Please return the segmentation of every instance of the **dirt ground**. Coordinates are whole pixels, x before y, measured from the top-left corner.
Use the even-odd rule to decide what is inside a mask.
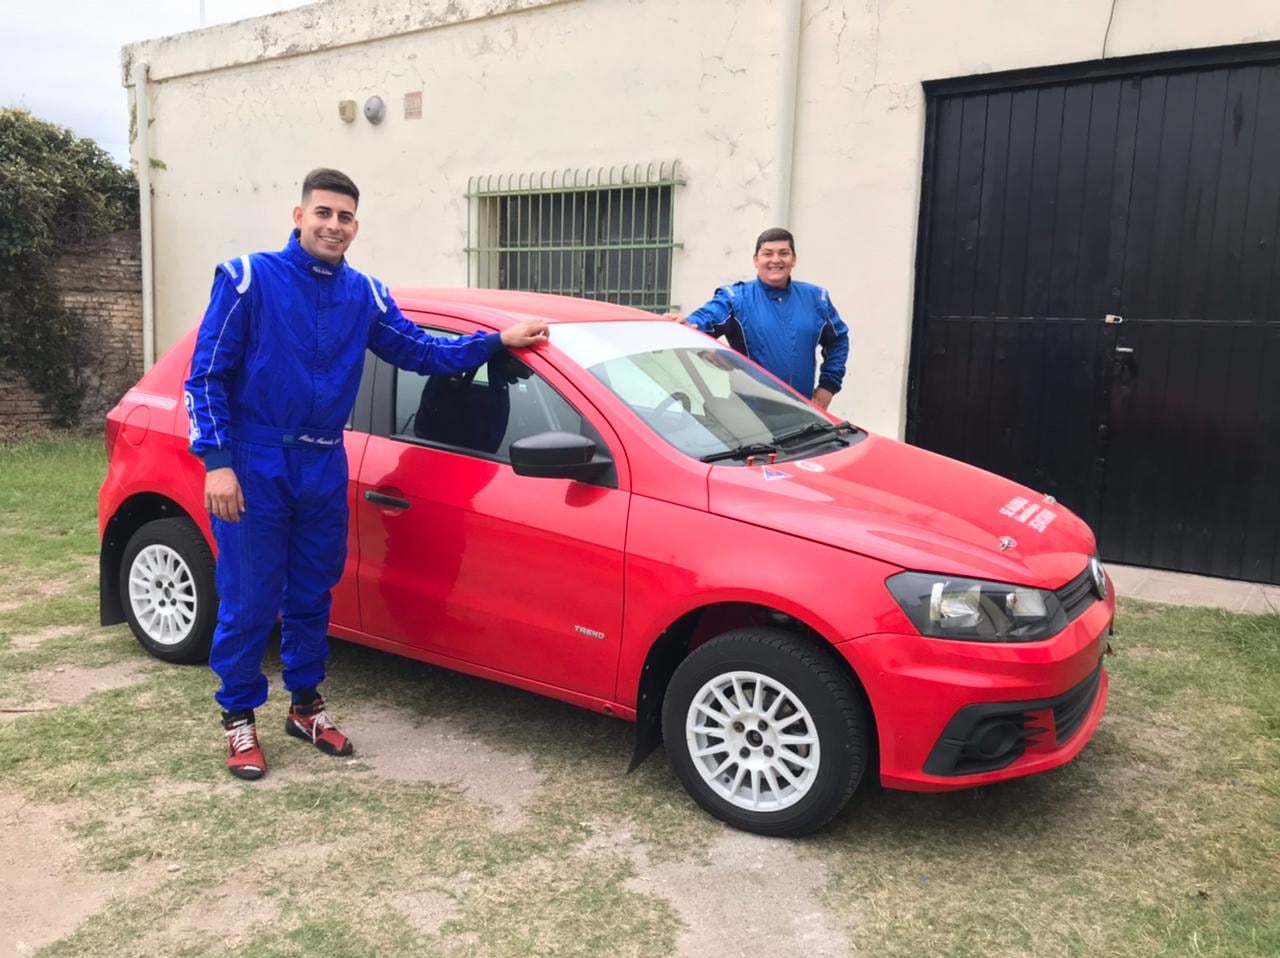
[[[791,951],[815,958],[849,956],[849,918],[831,913],[820,900],[826,869],[803,856],[796,846],[725,829],[709,856],[672,861],[668,853],[657,856],[622,823],[598,821],[587,823],[593,835],[576,851],[585,860],[621,859],[633,869],[627,890],[668,901],[683,923],[675,954],[686,958],[716,953],[727,957]],[[0,956],[26,956],[73,933],[82,922],[111,903],[143,895],[182,872],[177,862],[153,862],[107,876],[89,866],[67,824],[80,810],[74,800],[50,807],[0,792]],[[407,711],[355,703],[344,709],[343,728],[358,745],[356,755],[327,771],[297,766],[274,767],[256,787],[271,789],[343,776],[448,786],[485,811],[494,830],[507,833],[521,828],[543,782],[528,755],[496,751],[449,719],[424,719]],[[157,931],[145,951],[161,954],[184,942],[216,940],[228,950],[243,943],[244,934],[274,921],[279,907],[267,888],[240,878],[216,886]],[[74,705],[92,695],[142,682],[157,664],[142,660],[96,668],[62,665],[30,675],[34,699],[15,706],[0,700],[0,721],[21,721],[25,716]],[[414,929],[431,934],[456,914],[466,878],[447,887],[409,889],[395,898],[394,907]],[[261,855],[262,872],[323,860],[336,853],[332,843],[270,848]],[[16,646],[28,649],[61,634],[57,629],[21,637]],[[177,801],[208,788],[188,785],[171,788],[163,797]],[[229,779],[213,791],[234,799],[240,786]]]

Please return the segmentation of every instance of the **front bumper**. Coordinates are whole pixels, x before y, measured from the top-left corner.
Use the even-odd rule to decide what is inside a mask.
[[[1002,770],[1013,764],[1025,755],[1060,749],[1072,741],[1089,715],[1100,692],[1105,695],[1105,673],[1100,660],[1097,669],[1083,682],[1062,695],[1038,701],[1011,702],[970,705],[960,710],[951,720],[925,762],[924,771],[929,775],[955,777]]]
[[[940,791],[970,787],[1046,771],[1072,760],[1089,741],[1105,709],[1110,681],[1102,661],[1114,615],[1114,598],[1096,602],[1059,634],[1042,642],[1021,644],[962,642],[896,634],[872,634],[836,646],[862,679],[878,726],[881,780],[885,787],[917,791]]]

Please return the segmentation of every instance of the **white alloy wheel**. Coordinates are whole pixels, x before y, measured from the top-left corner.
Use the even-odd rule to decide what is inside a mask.
[[[168,545],[156,543],[146,546],[133,558],[128,575],[128,599],[134,618],[150,640],[160,646],[174,646],[186,640],[190,634],[199,610],[196,586],[192,572],[180,554]]]
[[[749,812],[776,812],[795,804],[808,794],[819,774],[821,747],[814,721],[802,700],[781,681],[758,672],[738,670],[716,675],[699,689],[690,702],[685,723],[688,752],[699,775],[716,794],[735,807]]]

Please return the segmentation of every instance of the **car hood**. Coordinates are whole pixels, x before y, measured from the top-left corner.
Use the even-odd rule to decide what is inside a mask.
[[[904,443],[872,435],[848,448],[810,458],[749,467],[720,465],[711,467],[708,480],[709,508],[713,513],[848,550],[906,568],[1055,589],[1079,573],[1095,549],[1094,537],[1085,523],[1060,504],[1011,480]]]

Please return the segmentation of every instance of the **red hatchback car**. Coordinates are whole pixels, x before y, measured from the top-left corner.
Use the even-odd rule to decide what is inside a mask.
[[[553,322],[550,342],[518,355],[503,353],[472,375],[427,377],[394,369],[370,355],[346,438],[351,516],[346,571],[334,594],[330,631],[338,637],[527,689],[637,723],[635,765],[663,738],[676,775],[699,805],[735,827],[770,835],[799,835],[819,828],[842,809],[870,767],[887,787],[923,791],[969,787],[1044,771],[1070,761],[1091,738],[1105,707],[1108,683],[1104,662],[1115,603],[1089,527],[1051,498],[989,473],[832,419],[734,351],[692,329],[631,308],[531,293],[405,290],[396,296],[405,314],[436,334],[494,330],[533,316]],[[100,492],[102,622],[128,621],[144,648],[167,661],[205,659],[217,615],[212,544],[200,463],[188,454],[182,392],[194,335],[169,351],[107,417],[108,473]]]

